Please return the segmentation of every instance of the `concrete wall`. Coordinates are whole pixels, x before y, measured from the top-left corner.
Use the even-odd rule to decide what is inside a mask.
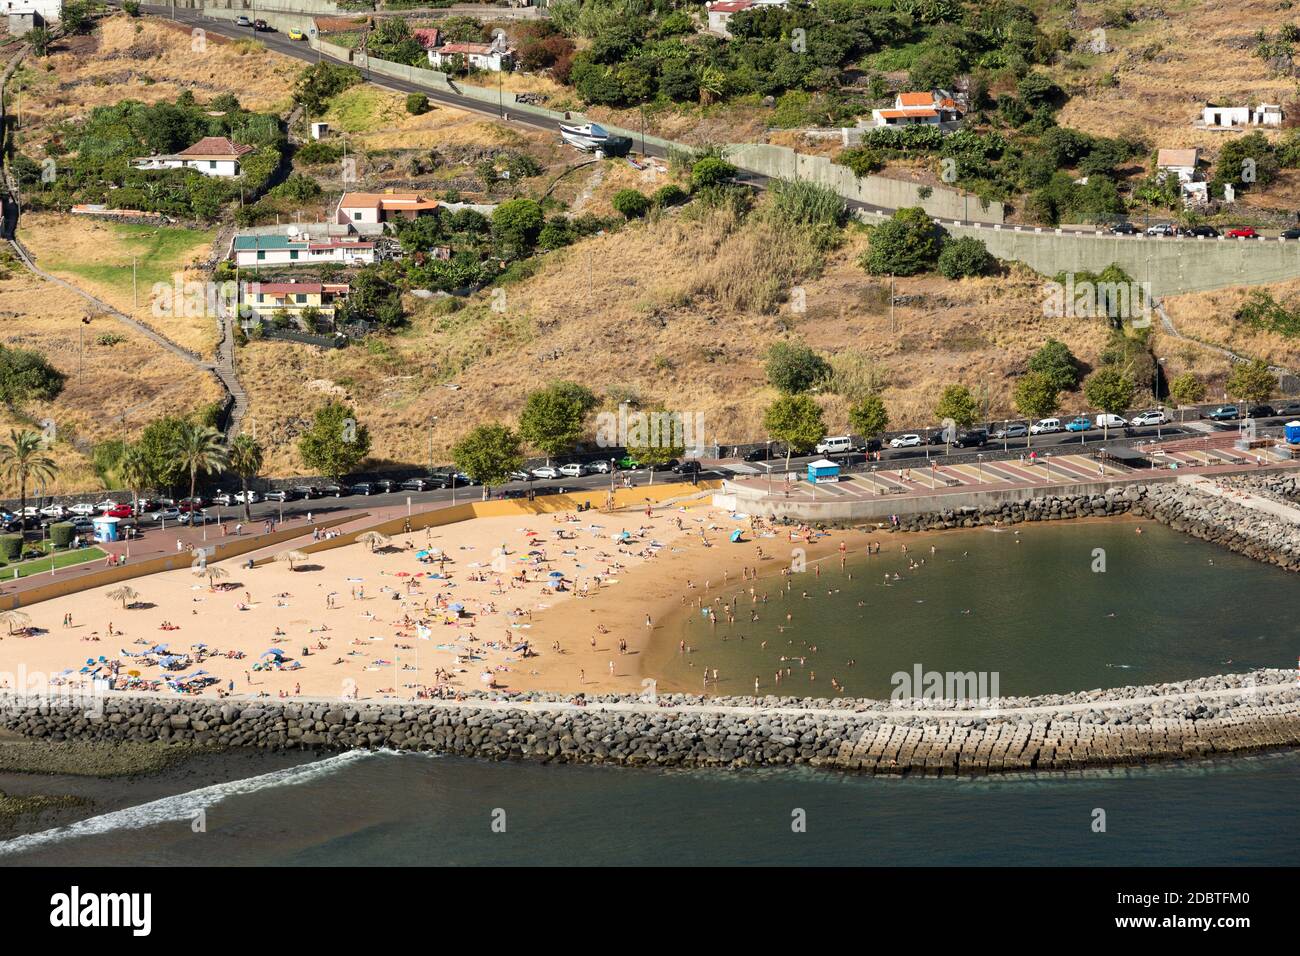
[[[858,177],[848,168],[836,164],[826,157],[801,154],[787,147],[762,144],[733,144],[726,148],[726,159],[740,168],[774,178],[801,179],[818,183],[831,189],[848,199],[892,209],[918,205],[932,216],[949,219],[956,218],[967,220],[974,218],[993,223],[1004,222],[1004,211],[999,203],[986,204],[974,195],[942,187],[932,187],[929,195],[922,199],[920,184],[876,176]]]

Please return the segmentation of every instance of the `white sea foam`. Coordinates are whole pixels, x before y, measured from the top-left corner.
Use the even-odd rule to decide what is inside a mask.
[[[243,779],[225,782],[89,818],[70,824],[0,842],[0,856],[23,852],[73,839],[123,830],[141,829],[165,823],[192,820],[196,812],[216,805],[229,798],[254,793],[273,788],[303,784],[331,774],[348,764],[374,755],[371,751],[353,750],[316,761]]]

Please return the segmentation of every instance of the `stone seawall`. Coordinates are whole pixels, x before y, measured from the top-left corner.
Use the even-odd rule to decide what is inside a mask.
[[[986,505],[898,516],[899,531],[919,531],[999,525],[1131,514],[1160,521],[1173,529],[1222,546],[1255,559],[1291,570],[1300,570],[1300,525],[1177,481],[1154,484],[1133,484],[1109,489],[1104,493],[1044,496]],[[1294,499],[1297,481],[1293,476],[1251,476],[1249,489],[1256,494],[1285,501]]]
[[[1269,670],[1161,685],[999,701],[995,707],[949,701],[919,709],[908,702],[671,696],[650,702],[634,697],[603,697],[580,704],[551,695],[481,696],[464,701],[370,702],[176,699],[110,694],[89,716],[84,706],[0,694],[0,726],[30,737],[56,741],[182,741],[201,745],[271,749],[399,749],[495,759],[533,759],[566,763],[723,768],[803,765],[871,773],[971,774],[1141,764],[1153,761],[1291,747],[1300,744],[1300,689],[1294,671]]]

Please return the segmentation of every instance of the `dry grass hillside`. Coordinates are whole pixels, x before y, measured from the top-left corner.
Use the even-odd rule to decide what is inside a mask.
[[[215,381],[112,318],[94,313],[84,299],[61,287],[33,276],[16,264],[10,264],[0,279],[0,341],[7,346],[36,350],[68,377],[63,392],[51,403],[34,403],[20,410],[0,409],[0,429],[6,437],[11,426],[33,427],[49,419],[55,423],[58,442],[55,449],[62,471],[50,491],[75,490],[99,487],[89,463],[90,446],[99,441],[124,435],[134,438],[151,419],[166,414],[187,413],[221,398]],[[83,327],[81,318],[91,316],[91,324]]]
[[[233,42],[214,35],[206,36],[200,48],[187,27],[154,18],[131,19],[121,14],[103,21],[94,34],[77,38],[72,48],[38,61],[29,59],[10,82],[21,114],[20,135],[25,149],[54,135],[60,123],[84,117],[93,108],[132,99],[147,103],[172,102],[184,91],[192,91],[201,102],[223,93],[234,93],[245,108],[255,111],[283,112],[290,104],[293,83],[302,66],[296,60],[269,53],[258,42]]]
[[[1252,292],[1261,289],[1291,310],[1300,309],[1300,278],[1288,282],[1259,287],[1237,287],[1175,297],[1165,300],[1166,310],[1175,326],[1182,334],[1206,342],[1228,348],[1240,354],[1264,359],[1273,364],[1296,371],[1300,369],[1300,341],[1274,332],[1249,328],[1234,318],[1234,314]]]
[[[421,303],[410,329],[398,336],[329,353],[279,342],[259,342],[240,349],[240,364],[259,434],[270,446],[273,471],[301,470],[293,442],[315,407],[336,396],[354,404],[371,429],[376,458],[414,464],[427,462],[431,437],[435,461],[446,462],[449,446],[474,425],[491,420],[513,421],[529,389],[558,378],[583,382],[612,405],[623,398],[704,414],[708,441],[761,440],[763,410],[776,394],[764,381],[764,350],[779,338],[799,338],[878,384],[895,423],[927,424],[940,388],[959,381],[986,395],[990,414],[1011,413],[1010,390],[1029,356],[1048,337],[1060,338],[1085,362],[1094,362],[1107,334],[1101,321],[1044,317],[1041,279],[1027,272],[955,283],[935,277],[896,280],[892,312],[887,282],[867,276],[855,262],[866,241],[859,233],[830,255],[818,275],[817,255],[803,243],[755,219],[740,225],[721,212],[702,216],[682,211],[548,255],[536,276],[505,288],[504,311],[493,312],[487,291],[452,313],[445,303]],[[1157,341],[1170,376],[1189,369],[1219,382],[1228,364],[1203,348]],[[831,431],[847,428],[847,403],[839,394],[822,396]],[[1062,411],[1082,411],[1082,398],[1065,396]]]

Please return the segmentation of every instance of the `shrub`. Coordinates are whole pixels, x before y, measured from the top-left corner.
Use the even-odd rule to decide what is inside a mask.
[[[720,185],[732,179],[736,174],[736,168],[723,160],[713,157],[705,157],[695,162],[692,167],[691,174],[691,187],[692,191]]]
[[[793,394],[807,391],[829,374],[830,368],[826,360],[809,347],[798,343],[776,342],[768,350],[765,369],[768,381],[782,392]]]
[[[613,196],[612,203],[614,209],[628,219],[643,217],[649,209],[650,203],[646,196],[637,190],[628,188],[619,191]]]
[[[5,534],[0,537],[0,557],[8,562],[12,562],[20,557],[23,545],[23,536],[19,534]]]
[[[678,205],[686,201],[689,195],[679,186],[675,184],[668,184],[655,191],[650,198],[653,206],[657,208],[663,208]]]
[[[864,177],[882,168],[884,163],[880,155],[873,149],[867,146],[859,146],[845,149],[835,156],[833,162],[850,169],[857,177]]]
[[[430,109],[430,104],[427,96],[422,93],[411,93],[406,98],[405,104],[407,112],[412,115],[421,115],[427,113]]]
[[[290,174],[285,180],[271,189],[268,194],[271,198],[282,198],[297,201],[305,201],[319,196],[322,192],[322,188],[316,180],[301,173],[294,172]]]
[[[69,547],[74,536],[75,530],[73,524],[66,522],[61,522],[51,525],[50,530],[51,540],[54,547],[61,549]]]
[[[947,278],[952,279],[985,274],[991,270],[995,260],[981,240],[971,237],[964,237],[944,243],[938,259],[938,268],[941,274]]]
[[[893,217],[872,229],[868,251],[860,258],[860,263],[867,272],[877,275],[909,276],[926,271],[935,265],[939,251],[938,233],[928,214],[917,206],[898,210]]]

